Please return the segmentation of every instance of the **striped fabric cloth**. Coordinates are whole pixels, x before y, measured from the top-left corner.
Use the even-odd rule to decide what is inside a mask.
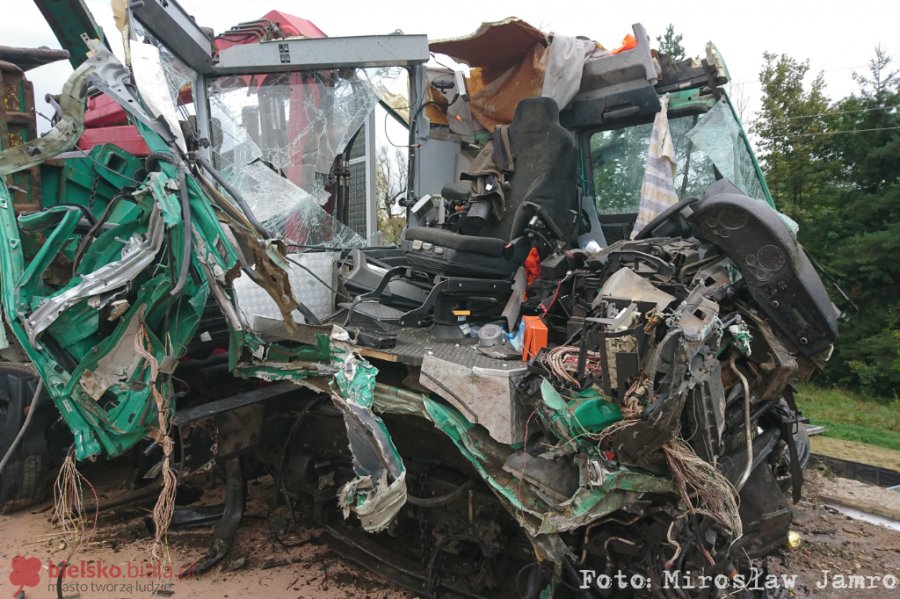
[[[667,118],[668,94],[660,99],[661,107],[655,118],[650,140],[642,183],[638,216],[631,235],[632,239],[658,214],[679,201],[674,185],[674,177],[676,166],[674,148]]]

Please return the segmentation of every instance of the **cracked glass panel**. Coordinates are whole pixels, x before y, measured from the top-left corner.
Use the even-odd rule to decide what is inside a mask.
[[[257,218],[271,234],[284,240],[292,247],[314,247],[341,248],[364,247],[367,243],[358,233],[326,212],[309,193],[274,171],[265,163],[260,160],[223,170],[223,174],[242,195]]]
[[[163,46],[160,50],[161,61],[172,99],[181,112],[184,118],[194,113],[192,105],[193,101],[192,89],[198,79],[195,71],[186,65]]]
[[[687,135],[694,145],[711,159],[721,174],[749,196],[762,200],[766,199],[750,154],[744,141],[740,126],[727,102],[723,98],[711,109]]]
[[[637,213],[640,201],[640,196],[653,122],[629,127],[595,132],[590,138],[594,189],[598,209],[601,214],[614,214]],[[712,161],[688,136],[705,117],[700,115],[669,118],[669,127],[675,152],[675,164],[674,187],[680,199],[700,196],[707,187],[715,181]]]
[[[244,196],[256,216],[271,231],[297,246],[356,247],[364,245],[364,240],[350,228],[340,223],[322,209],[331,200],[334,183],[333,171],[334,159],[356,140],[356,135],[377,103],[376,89],[382,80],[399,76],[401,69],[340,69],[215,78],[208,86],[213,133],[213,151],[217,166]]]
[[[716,170],[749,196],[765,201],[765,195],[739,125],[729,105],[723,99],[705,114],[669,118],[669,128],[674,146],[676,167],[674,179],[675,189],[680,199],[700,197],[708,186],[715,182]],[[600,131],[592,134],[590,140],[594,194],[600,214],[624,214],[637,212],[639,204],[648,146],[654,123],[647,123],[623,128]]]
[[[175,105],[182,120],[187,120],[189,116],[194,115],[192,90],[198,79],[197,73],[173,54],[171,50],[160,42],[155,36],[145,29],[137,20],[133,20],[132,25],[138,40],[158,48],[160,61],[172,101]]]

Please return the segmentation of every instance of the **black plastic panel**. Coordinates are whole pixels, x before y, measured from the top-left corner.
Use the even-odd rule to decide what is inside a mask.
[[[720,247],[739,268],[753,297],[784,335],[793,342],[801,353],[812,356],[828,348],[837,338],[837,313],[818,274],[780,216],[766,203],[741,194],[727,192],[710,196],[696,205],[693,213],[688,219],[699,237]]]

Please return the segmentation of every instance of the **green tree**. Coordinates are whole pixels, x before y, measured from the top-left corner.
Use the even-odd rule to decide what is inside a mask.
[[[829,238],[839,237],[840,241],[821,249],[828,264],[834,271],[858,310],[849,309],[830,374],[833,379],[844,384],[858,384],[885,394],[896,394],[900,386],[900,261],[900,183],[900,77],[888,68],[892,58],[879,46],[866,75],[854,73],[860,91],[834,104],[829,126],[830,151],[840,167],[833,185],[838,191],[837,217],[831,222],[817,224],[823,232],[827,224]]]
[[[376,159],[375,184],[377,199],[377,227],[382,236],[382,241],[386,244],[398,244],[406,224],[405,211],[399,204],[399,200],[406,192],[408,176],[408,165],[407,154],[399,148],[394,148],[392,154],[387,145],[382,145],[378,151]]]
[[[813,78],[808,87],[805,83],[809,70],[809,61],[800,62],[788,56],[765,53],[763,67],[759,75],[763,94],[761,108],[750,129],[757,136],[760,155],[770,189],[781,210],[796,219],[805,220],[816,213],[828,189],[827,181],[831,164],[824,159],[821,134],[826,130],[826,114],[829,109],[829,101],[824,92],[825,83],[822,72]]]
[[[900,81],[900,69],[889,69],[888,65],[894,62],[892,58],[880,44],[875,47],[875,56],[869,62],[869,76],[854,71],[852,77],[860,87],[860,92],[863,98],[871,99],[885,96],[890,94],[892,90],[896,90]]]
[[[669,24],[666,29],[664,35],[656,37],[659,52],[668,56],[674,61],[679,61],[686,58],[686,54],[685,49],[682,44],[683,35],[675,33],[674,24]]]

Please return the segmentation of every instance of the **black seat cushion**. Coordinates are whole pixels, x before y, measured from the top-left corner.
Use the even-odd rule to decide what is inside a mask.
[[[405,239],[410,242],[415,241],[420,241],[442,247],[494,257],[501,257],[507,243],[500,239],[490,237],[461,235],[448,230],[434,227],[414,227],[406,230]]]

